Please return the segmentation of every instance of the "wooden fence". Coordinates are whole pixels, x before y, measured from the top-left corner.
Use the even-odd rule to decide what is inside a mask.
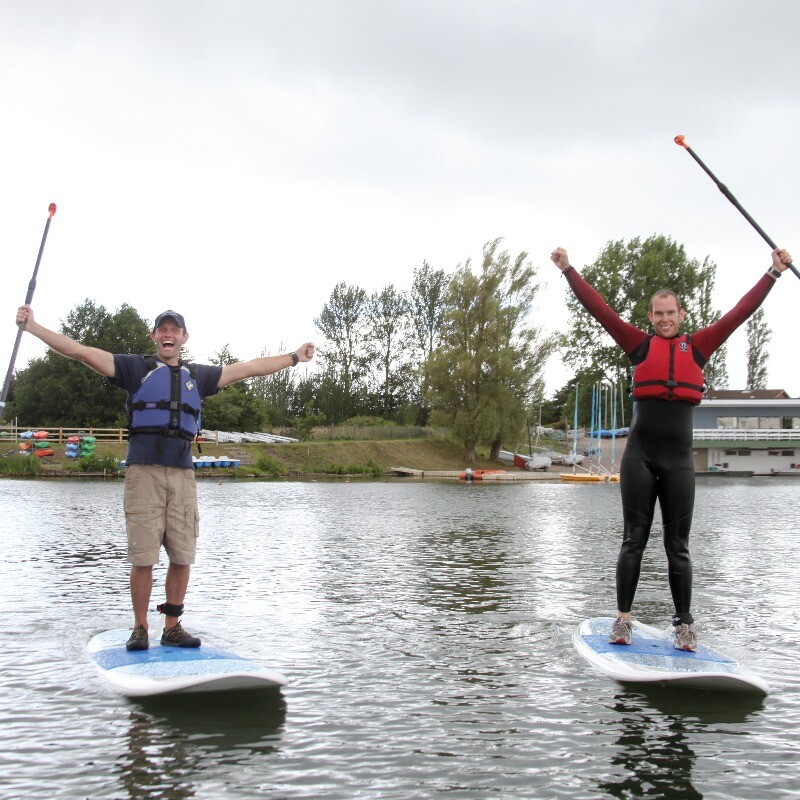
[[[25,428],[12,425],[0,425],[0,441],[16,441],[21,438],[20,434],[30,430],[34,432],[39,431],[46,431],[48,435],[47,440],[59,444],[66,442],[71,436],[94,436],[98,442],[104,441],[109,442],[127,442],[128,434],[127,428],[79,428],[57,427]]]

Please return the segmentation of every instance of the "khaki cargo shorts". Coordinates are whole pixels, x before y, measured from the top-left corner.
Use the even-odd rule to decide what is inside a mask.
[[[124,488],[124,508],[128,545],[128,562],[135,566],[151,566],[158,563],[161,545],[166,551],[170,562],[181,565],[194,564],[199,526],[195,470],[142,464],[134,464],[127,467]]]

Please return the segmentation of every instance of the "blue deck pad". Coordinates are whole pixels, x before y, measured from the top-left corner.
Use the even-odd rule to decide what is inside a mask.
[[[640,632],[634,631],[633,642],[629,645],[612,644],[608,640],[608,633],[603,635],[597,634],[583,635],[582,639],[596,653],[612,655],[625,659],[631,656],[641,656],[657,658],[684,659],[697,662],[711,662],[721,664],[735,664],[734,660],[700,645],[696,652],[676,649],[670,639],[666,637],[659,639],[642,637]]]
[[[247,665],[252,663],[242,657],[215,647],[203,646],[196,648],[185,648],[156,645],[147,650],[128,651],[122,646],[104,648],[92,654],[92,660],[103,669],[113,669],[124,667],[150,664],[186,662],[194,663],[221,660],[242,662],[242,669],[247,669]]]

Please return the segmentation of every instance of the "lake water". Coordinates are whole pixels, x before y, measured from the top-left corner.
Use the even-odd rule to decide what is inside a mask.
[[[573,650],[571,632],[583,618],[614,613],[613,571],[620,535],[619,486],[536,483],[470,486],[443,482],[260,482],[200,481],[202,540],[183,619],[189,631],[283,671],[291,683],[280,692],[131,701],[114,694],[90,666],[83,648],[95,632],[131,625],[121,507],[122,482],[1,480],[0,490],[0,798],[326,798],[429,798],[483,800],[490,798],[797,798],[800,737],[798,501],[800,482],[790,479],[700,478],[692,547],[696,574],[694,609],[701,638],[742,658],[770,683],[773,693],[763,700],[744,695],[631,689],[595,673]],[[635,611],[644,622],[667,627],[670,613],[663,548],[656,530],[647,553]],[[157,568],[153,604],[163,601],[164,565]]]

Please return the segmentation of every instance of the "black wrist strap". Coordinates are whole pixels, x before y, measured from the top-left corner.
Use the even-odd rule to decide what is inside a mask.
[[[296,352],[292,352],[288,355],[290,355],[292,362],[292,366],[296,366],[299,362],[299,358]]]

